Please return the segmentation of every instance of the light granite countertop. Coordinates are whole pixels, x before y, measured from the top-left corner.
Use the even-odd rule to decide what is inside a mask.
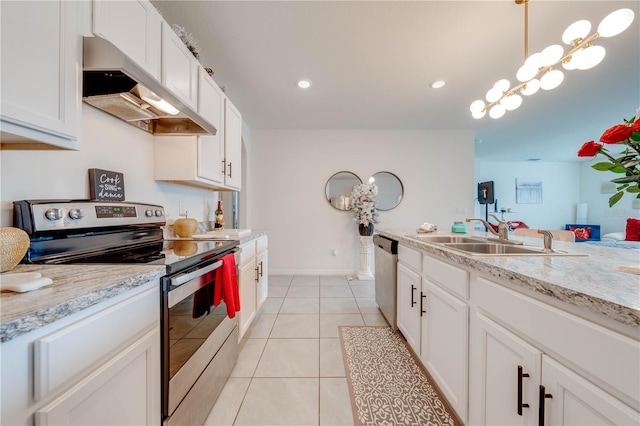
[[[477,271],[554,298],[562,302],[597,313],[623,324],[634,327],[640,327],[640,275],[617,271],[616,267],[640,265],[640,250],[635,250],[595,246],[590,244],[553,241],[554,248],[572,253],[586,254],[588,256],[478,256],[447,248],[440,244],[429,243],[419,240],[415,229],[376,229],[376,233],[399,241],[404,245],[432,254]],[[542,238],[529,238],[510,235],[510,239],[524,242],[528,246],[543,246]],[[495,237],[491,234],[474,230],[465,235],[477,237]],[[434,234],[450,234],[438,231]]]
[[[76,265],[20,265],[1,275],[23,272],[37,272],[54,280],[52,284],[30,292],[20,293],[5,291],[0,293],[0,342],[5,342],[105,300],[126,292],[151,280],[157,279],[166,273],[165,266],[134,265],[80,264]]]

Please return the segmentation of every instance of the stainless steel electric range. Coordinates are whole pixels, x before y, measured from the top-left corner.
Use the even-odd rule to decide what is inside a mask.
[[[214,272],[223,265],[223,258],[238,251],[238,241],[232,240],[217,241],[197,240],[166,241],[163,237],[163,226],[167,225],[163,207],[151,204],[126,202],[101,202],[85,200],[23,200],[14,202],[14,226],[25,230],[30,238],[30,247],[22,263],[55,264],[102,263],[116,264],[141,263],[166,266],[166,274],[161,280],[161,299],[159,303],[161,311],[162,359],[162,400],[163,420],[164,424],[202,424],[225,383],[237,360],[238,342],[237,318],[229,318],[224,300],[217,306],[202,305],[203,297],[215,291],[216,281]]]

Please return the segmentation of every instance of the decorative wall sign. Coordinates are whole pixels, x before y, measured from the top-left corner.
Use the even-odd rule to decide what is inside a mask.
[[[516,203],[521,204],[538,204],[542,203],[542,179],[538,178],[516,178]]]
[[[95,200],[118,201],[125,201],[124,180],[124,175],[123,173],[99,169],[88,169],[89,177],[90,199]]]

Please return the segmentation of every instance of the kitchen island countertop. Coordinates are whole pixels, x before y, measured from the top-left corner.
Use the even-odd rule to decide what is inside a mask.
[[[588,256],[478,256],[447,248],[441,244],[429,243],[419,240],[415,229],[377,229],[376,233],[396,240],[405,245],[427,253],[433,254],[481,273],[507,281],[522,288],[534,291],[579,308],[596,313],[625,325],[640,329],[640,275],[618,271],[614,268],[640,264],[640,250],[600,247],[584,243],[576,243],[553,241],[553,247],[572,253],[580,253]],[[509,235],[510,239],[523,242],[528,246],[542,246],[543,242],[542,238],[528,238]],[[474,230],[465,235],[477,237],[495,237],[488,233]],[[436,232],[436,234],[450,234],[447,232]]]
[[[5,291],[0,293],[0,342],[5,342],[108,299],[114,297],[162,276],[167,272],[165,266],[132,264],[123,265],[101,264],[51,265],[21,264],[5,274],[25,272],[37,272],[53,280],[52,284],[30,292],[20,293]]]

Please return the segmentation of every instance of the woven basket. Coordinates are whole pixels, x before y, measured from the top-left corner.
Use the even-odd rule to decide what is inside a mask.
[[[9,227],[0,227],[0,272],[8,271],[14,268],[20,261],[23,258],[29,247],[30,241],[27,233],[20,229]]]

